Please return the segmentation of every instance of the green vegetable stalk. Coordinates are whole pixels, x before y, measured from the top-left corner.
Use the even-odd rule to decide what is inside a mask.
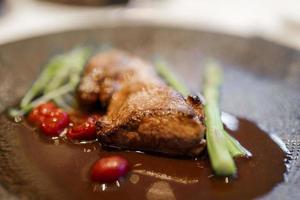
[[[156,70],[158,74],[164,78],[166,82],[170,85],[176,90],[184,96],[186,96],[190,94],[190,92],[188,88],[181,82],[179,80],[175,74],[168,68],[165,62],[161,59],[157,58],[155,61]]]
[[[212,166],[216,174],[222,176],[233,176],[236,172],[236,167],[234,162],[233,157],[242,156],[250,157],[251,153],[246,149],[234,138],[225,131],[221,119],[221,115],[220,110],[218,105],[219,101],[219,87],[221,86],[222,78],[222,72],[216,63],[212,62],[207,62],[206,70],[204,76],[204,97],[206,103],[204,107],[206,117],[205,122],[207,129],[206,135],[208,152]],[[185,85],[179,81],[173,72],[167,67],[166,63],[161,60],[157,59],[155,65],[158,74],[162,76],[170,86],[171,86],[176,90],[186,96],[191,93]]]
[[[208,152],[213,169],[216,174],[222,176],[233,176],[236,172],[236,167],[233,159],[231,156],[229,149],[226,142],[227,138],[225,137],[223,125],[221,119],[221,115],[218,104],[219,102],[219,88],[221,84],[222,74],[221,69],[212,63],[209,63],[206,69],[204,77],[204,97],[206,102],[204,107],[205,113],[205,122],[207,130],[206,133],[207,144]]]
[[[250,152],[245,148],[234,138],[224,130],[224,132],[223,132],[226,139],[226,145],[229,150],[230,153],[232,157],[250,157],[252,156],[251,152]]]
[[[30,111],[33,108],[37,106],[42,103],[46,102],[50,100],[54,100],[60,107],[70,108],[64,100],[64,97],[68,94],[72,93],[75,89],[80,80],[80,76],[86,62],[90,54],[90,50],[87,48],[77,48],[69,52],[55,57],[47,64],[42,72],[38,78],[33,84],[32,86],[22,99],[20,105],[20,109],[11,109],[8,114],[13,117],[23,115]]]
[[[62,56],[58,56],[54,58],[47,64],[47,65],[38,78],[34,83],[30,89],[25,95],[21,101],[20,106],[22,108],[28,106],[34,97],[38,95],[42,92],[49,82],[54,75],[58,73],[57,72],[61,66],[62,64],[63,66],[64,57]]]

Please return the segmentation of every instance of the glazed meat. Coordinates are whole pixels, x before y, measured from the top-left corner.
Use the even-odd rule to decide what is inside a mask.
[[[79,85],[78,90],[79,98],[83,104],[94,105],[92,104],[100,103],[105,106],[108,105],[113,94],[121,88],[125,83],[130,82],[134,80],[147,80],[147,82],[151,82],[162,83],[160,79],[156,75],[153,69],[145,63],[139,59],[128,55],[120,51],[115,50],[111,50],[106,52],[100,53],[90,60],[84,72],[84,74]]]
[[[128,149],[158,152],[171,155],[190,156],[196,156],[200,154],[205,146],[204,134],[205,128],[203,124],[203,108],[199,98],[190,96],[186,99],[177,92],[165,84],[156,74],[153,67],[139,59],[119,51],[109,51],[98,55],[91,60],[88,65],[81,81],[79,88],[79,97],[81,101],[91,105],[97,102],[107,105],[107,114],[96,124],[98,137],[101,145]]]

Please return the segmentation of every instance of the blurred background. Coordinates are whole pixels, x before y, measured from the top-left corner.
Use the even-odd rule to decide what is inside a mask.
[[[167,25],[189,27],[233,34],[248,37],[257,36],[271,40],[300,49],[300,0],[287,0],[283,1],[269,0],[228,0],[224,1],[216,0],[0,0],[0,44],[48,33],[85,27],[95,26],[104,22],[117,21],[121,23],[132,22],[137,23],[151,23]]]

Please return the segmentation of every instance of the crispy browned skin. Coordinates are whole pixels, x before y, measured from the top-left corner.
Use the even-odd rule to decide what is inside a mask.
[[[98,55],[91,60],[87,67],[79,87],[79,98],[87,104],[93,104],[98,101],[108,105],[107,113],[101,121],[97,122],[97,133],[100,142],[104,145],[136,150],[140,150],[158,152],[172,155],[191,156],[195,156],[199,155],[205,146],[204,134],[205,128],[202,121],[203,117],[203,108],[199,99],[194,97],[189,97],[186,99],[176,91],[166,85],[156,74],[153,68],[139,59],[118,51],[109,51]]]
[[[131,57],[120,51],[112,50],[107,52],[101,53],[92,58],[89,62],[84,72],[84,74],[79,85],[78,91],[79,97],[82,103],[90,105],[98,102],[105,105],[108,105],[113,94],[119,90],[124,84],[133,80],[148,80],[148,82],[162,82],[156,75],[152,68],[138,58]]]

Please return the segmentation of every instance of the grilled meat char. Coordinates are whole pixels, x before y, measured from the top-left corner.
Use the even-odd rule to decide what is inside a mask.
[[[99,101],[103,104],[107,105],[107,113],[101,120],[96,123],[98,138],[102,145],[135,150],[158,152],[170,155],[179,156],[196,156],[200,154],[205,146],[205,142],[204,137],[205,127],[203,123],[203,109],[201,101],[198,98],[190,96],[186,99],[180,94],[165,84],[156,74],[153,67],[149,65],[137,58],[120,51],[112,50],[98,55],[91,59],[85,71],[78,90],[80,100],[87,104],[93,104]]]

